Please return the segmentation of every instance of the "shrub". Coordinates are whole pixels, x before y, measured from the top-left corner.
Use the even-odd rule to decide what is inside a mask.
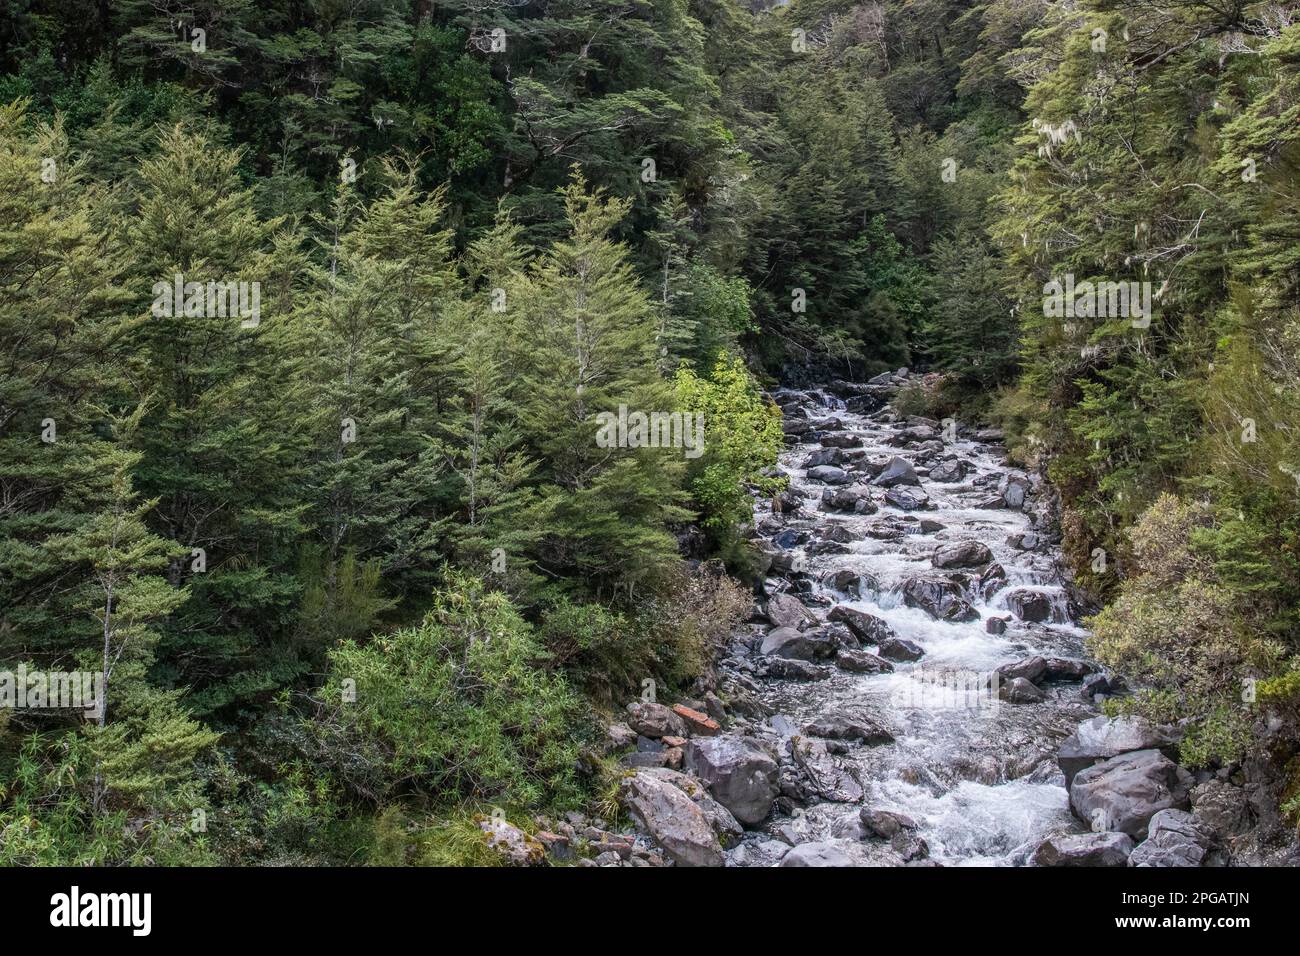
[[[1276,669],[1282,648],[1261,635],[1252,618],[1251,609],[1217,574],[1213,557],[1194,545],[1199,533],[1213,527],[1213,517],[1205,507],[1167,494],[1160,496],[1130,530],[1133,570],[1113,604],[1092,619],[1094,634],[1089,643],[1098,659],[1148,687],[1133,699],[1131,707],[1158,721],[1191,715],[1196,721],[1183,744],[1184,758],[1196,765],[1238,759],[1248,742],[1248,713],[1242,703],[1247,678]]]
[[[487,591],[480,580],[452,574],[446,589],[435,595],[434,608],[420,625],[374,638],[368,645],[346,640],[330,654],[329,680],[321,693],[330,701],[311,725],[321,743],[321,755],[335,755],[337,772],[358,792],[377,801],[412,792],[440,801],[493,797],[508,792],[512,803],[527,806],[573,801],[578,793],[575,770],[581,743],[590,735],[585,708],[562,675],[546,669],[547,656],[535,633],[503,594]],[[355,680],[355,702],[341,700],[340,688]]]

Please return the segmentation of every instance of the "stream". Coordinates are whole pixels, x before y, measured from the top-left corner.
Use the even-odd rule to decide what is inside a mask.
[[[773,560],[759,605],[801,613],[784,595],[795,597],[812,614],[772,638],[778,622],[757,620],[720,667],[733,689],[757,699],[752,729],[805,773],[783,772],[782,793],[771,821],[727,854],[729,866],[771,865],[789,845],[833,840],[863,865],[1024,865],[1036,846],[1052,834],[1085,830],[1072,816],[1055,754],[1058,743],[1097,709],[1081,692],[1080,679],[1092,670],[1062,576],[1038,479],[1008,466],[997,433],[895,414],[881,397],[783,389],[774,394],[784,413],[789,444],[779,463],[791,487],[783,499],[756,501],[755,520],[760,545]],[[863,809],[900,813],[914,828],[910,842],[864,840]],[[844,621],[859,611],[886,644],[848,636]],[[839,732],[847,720],[883,730],[893,741],[869,742]],[[833,723],[826,739],[803,729],[820,721]],[[784,638],[786,649],[761,651]],[[948,567],[935,567],[937,548]],[[1030,678],[1010,685],[1017,672]],[[834,611],[842,624],[827,624]]]

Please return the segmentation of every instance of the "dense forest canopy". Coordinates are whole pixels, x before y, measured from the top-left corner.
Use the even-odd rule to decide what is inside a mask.
[[[863,379],[905,365],[935,373],[898,398],[907,411],[1000,424],[1015,461],[1044,471],[1060,494],[1062,542],[1082,588],[1098,603],[1093,651],[1142,689],[1121,704],[1163,721],[1191,719],[1183,756],[1206,767],[1264,760],[1287,780],[1284,811],[1300,816],[1300,401],[1300,17],[1293,3],[1114,0],[798,0],[778,8],[739,0],[0,0],[0,660],[7,667],[101,672],[107,706],[92,720],[0,709],[0,862],[13,863],[459,862],[474,859],[464,821],[487,805],[519,813],[607,804],[618,768],[592,752],[598,719],[655,685],[687,690],[750,608],[752,500],[780,492],[781,415],[763,389],[790,377]],[[704,442],[698,458],[594,443],[595,417],[623,407],[703,414]],[[227,308],[190,307],[218,286]]]

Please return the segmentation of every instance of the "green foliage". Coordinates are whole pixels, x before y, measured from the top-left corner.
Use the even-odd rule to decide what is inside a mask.
[[[773,467],[784,444],[778,407],[761,395],[740,358],[731,358],[719,352],[708,378],[701,378],[684,365],[678,370],[674,382],[680,404],[704,419],[705,451],[690,465],[690,488],[700,511],[703,527],[716,539],[721,539],[748,520],[751,504],[750,487],[769,497],[779,489],[777,480],[764,476],[764,470]]]
[[[513,802],[534,807],[574,800],[578,788],[574,767],[580,742],[587,736],[584,709],[563,678],[544,669],[545,654],[533,630],[500,592],[486,591],[479,580],[452,575],[448,587],[435,596],[434,608],[420,625],[381,636],[364,646],[348,640],[330,651],[329,677],[321,693],[326,700],[316,733],[328,735],[327,759],[337,759],[346,753],[360,754],[362,766],[338,766],[337,770],[353,789],[373,799],[388,800],[403,794],[486,799],[504,795]],[[341,701],[343,681],[355,682],[355,702]]]
[[[1243,706],[1248,679],[1278,668],[1285,650],[1261,634],[1256,625],[1261,610],[1248,604],[1217,571],[1213,557],[1196,543],[1215,530],[1212,515],[1202,506],[1166,495],[1160,497],[1128,532],[1133,552],[1127,577],[1115,601],[1092,620],[1093,635],[1089,642],[1098,659],[1155,691],[1137,698],[1137,709],[1163,721],[1191,715],[1197,722],[1183,746],[1200,762],[1236,760],[1242,755],[1248,738],[1245,725],[1250,719]]]

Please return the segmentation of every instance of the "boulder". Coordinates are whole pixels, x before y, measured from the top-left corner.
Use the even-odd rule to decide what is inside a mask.
[[[737,846],[744,835],[744,829],[730,812],[710,796],[703,784],[694,777],[678,771],[667,769],[646,769],[638,772],[650,775],[661,781],[669,783],[685,793],[700,810],[718,838],[723,850]]]
[[[1176,742],[1172,735],[1139,715],[1113,717],[1099,716],[1081,723],[1071,735],[1064,740],[1058,750],[1057,761],[1065,776],[1067,789],[1078,773],[1088,767],[1121,754],[1143,750],[1164,750],[1168,756],[1174,755],[1173,746]]]
[[[1134,848],[1133,839],[1124,833],[1110,831],[1052,837],[1040,844],[1032,858],[1032,865],[1048,867],[1124,867]]]
[[[868,808],[864,807],[859,812],[860,821],[869,835],[883,839],[891,839],[899,833],[908,830],[915,830],[919,827],[916,822],[904,814],[894,811]]]
[[[725,807],[743,824],[754,825],[766,818],[778,793],[779,767],[773,756],[753,739],[728,735],[691,740],[686,749],[686,768],[707,786],[712,796]]]
[[[857,803],[863,799],[864,790],[853,769],[843,765],[830,754],[826,741],[805,737],[794,737],[789,742],[790,755],[798,773],[798,779],[793,783],[802,799],[811,800],[817,799],[845,803]]]
[[[848,484],[852,480],[850,475],[842,469],[831,465],[820,465],[809,469],[807,473],[807,479],[827,484],[840,485]]]
[[[901,662],[909,662],[918,660],[924,656],[924,650],[914,642],[896,637],[886,637],[879,641],[878,646],[880,656],[889,660]]]
[[[1023,477],[1011,476],[1007,480],[1002,492],[1002,499],[1007,507],[1015,509],[1022,509],[1029,490],[1029,481]]]
[[[926,508],[929,502],[928,496],[921,492],[911,492],[905,491],[900,488],[889,488],[882,497],[885,503],[904,511],[914,511]]]
[[[1068,789],[1072,812],[1097,830],[1115,830],[1125,832],[1137,840],[1145,839],[1149,821],[1160,810],[1186,807],[1192,779],[1189,774],[1157,749],[1147,749],[1119,755],[1086,768],[1076,774]]]
[[[626,722],[631,729],[649,738],[656,739],[668,735],[683,737],[687,735],[686,727],[681,718],[665,705],[652,702],[637,701],[627,705],[628,718]]]
[[[804,843],[792,849],[780,860],[779,867],[851,867],[856,865],[856,861],[847,851],[842,844],[834,841]]]
[[[1007,629],[1007,620],[997,617],[991,617],[985,620],[985,626],[986,632],[992,635],[1000,635],[1005,633]]]
[[[785,551],[793,549],[806,543],[811,539],[808,531],[797,529],[784,529],[773,536],[773,543],[779,548]]]
[[[1007,584],[1007,575],[1005,570],[999,563],[993,563],[982,571],[976,585],[978,591],[986,601]]]
[[[900,446],[922,443],[937,438],[937,430],[929,425],[912,425],[897,432],[887,440],[889,445]]]
[[[759,650],[764,655],[808,661],[828,658],[834,655],[836,649],[829,636],[821,631],[813,630],[801,632],[789,627],[780,627],[769,632],[765,635]]]
[[[769,658],[766,662],[766,676],[777,679],[785,679],[805,681],[818,681],[831,677],[831,669],[801,660],[776,656]]]
[[[980,542],[972,540],[944,543],[936,548],[931,560],[934,567],[944,569],[974,567],[987,564],[993,560],[993,556],[989,548]]]
[[[1087,661],[1069,658],[1049,657],[1046,661],[1046,670],[1041,680],[1067,682],[1079,681],[1092,674],[1097,670],[1097,666]]]
[[[635,744],[639,735],[624,723],[616,723],[608,725],[607,732],[608,749],[611,751],[620,750]]]
[[[846,569],[842,569],[826,574],[823,578],[823,584],[857,598],[863,596],[863,584],[869,582],[864,582],[864,575],[858,572]],[[875,583],[872,578],[870,583]]]
[[[887,622],[877,616],[842,605],[836,605],[827,616],[828,621],[845,624],[860,641],[866,644],[879,644],[881,641],[895,636],[894,631]]]
[[[899,485],[907,485],[920,486],[920,481],[912,465],[905,459],[898,456],[893,456],[874,481],[882,487],[889,488]]]
[[[1047,673],[1047,660],[1040,656],[1033,656],[1015,662],[999,666],[996,670],[1001,680],[1006,681],[1022,678],[1034,684],[1038,683]]]
[[[932,482],[945,483],[953,483],[961,481],[966,475],[966,464],[959,460],[953,460],[938,463],[930,469],[929,478]]]
[[[836,655],[835,664],[843,670],[856,673],[876,674],[892,672],[894,668],[890,662],[878,656],[862,650],[852,650],[840,649]]]
[[[1134,849],[1128,860],[1128,865],[1134,867],[1195,867],[1223,862],[1217,853],[1218,843],[1210,828],[1197,820],[1192,813],[1171,808],[1159,811],[1150,818],[1147,838]]]
[[[837,435],[836,433],[821,435],[820,442],[823,447],[830,447],[843,449],[854,448],[860,448],[864,445],[861,437],[841,433]]]
[[[857,540],[857,536],[842,524],[837,523],[826,526],[821,530],[821,535],[824,540],[831,541],[842,544],[847,544]]]
[[[1019,550],[1030,551],[1037,549],[1040,543],[1040,538],[1038,534],[1034,532],[1023,532],[1025,533],[1013,534],[1007,538],[1007,543],[1011,546]]]
[[[929,852],[928,844],[918,833],[908,830],[901,830],[890,839],[891,848],[906,862],[911,862],[928,858]]]
[[[717,835],[704,813],[686,793],[671,783],[653,776],[647,771],[640,771],[622,780],[619,789],[620,800],[634,819],[664,851],[667,856],[680,866],[721,866],[723,862],[722,848]]]
[[[1094,701],[1100,696],[1108,696],[1123,692],[1125,688],[1122,680],[1116,676],[1099,673],[1093,673],[1083,678],[1080,696],[1085,700]]]
[[[801,466],[807,469],[827,465],[839,465],[844,459],[844,453],[841,449],[824,447],[813,451],[803,462]]]
[[[624,767],[631,768],[664,768],[668,766],[670,758],[670,748],[664,748],[658,751],[642,750],[627,753],[619,757],[619,764]]]
[[[972,621],[978,619],[979,615],[966,599],[966,592],[960,584],[947,578],[931,575],[920,575],[908,579],[904,582],[902,590],[904,601],[907,606],[920,608],[936,619],[955,621]]]
[[[774,595],[768,600],[765,610],[766,617],[776,628],[803,628],[817,624],[817,618],[804,604],[791,594],[782,593]]]
[[[1039,703],[1046,699],[1046,694],[1027,679],[1021,677],[1017,677],[1000,684],[998,691],[999,698],[1004,701],[1015,704],[1026,704]]]
[[[823,493],[821,499],[821,506],[823,510],[857,513],[862,514],[874,514],[878,509],[867,491],[862,487],[845,487],[827,488]]]
[[[1007,605],[1020,620],[1031,622],[1046,622],[1051,620],[1053,616],[1053,604],[1049,596],[1043,592],[1027,588],[1018,588],[1007,593],[1006,597]]]
[[[877,722],[866,716],[830,715],[815,720],[804,727],[804,732],[809,735],[828,739],[854,741],[869,745],[891,744],[894,740],[893,735]]]

